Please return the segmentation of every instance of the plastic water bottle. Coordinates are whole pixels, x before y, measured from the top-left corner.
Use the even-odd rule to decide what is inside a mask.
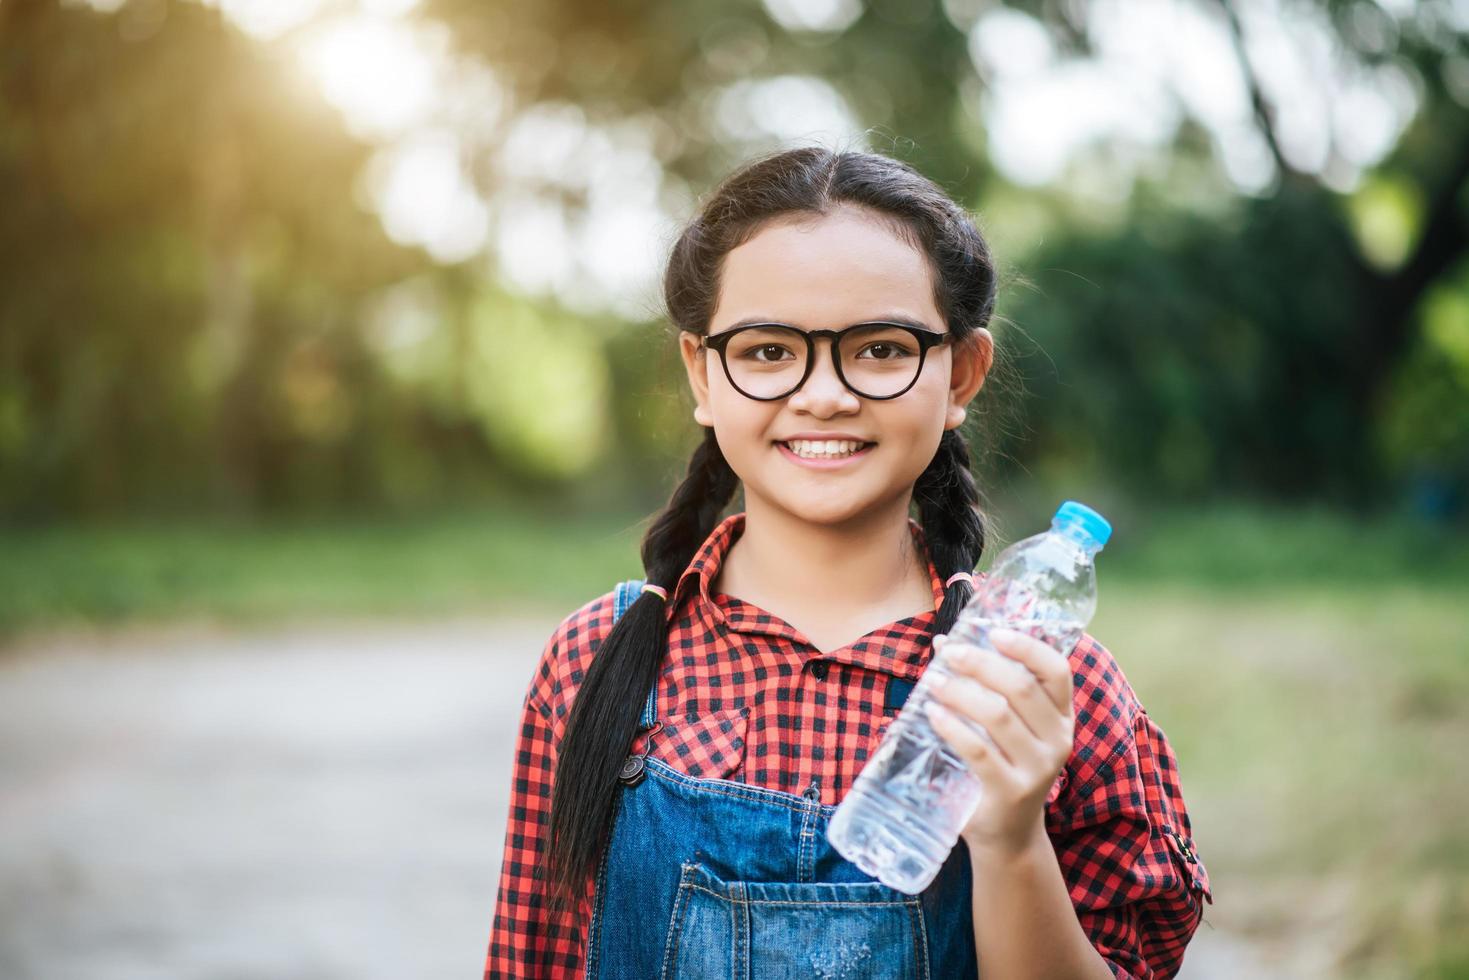
[[[937,672],[952,673],[941,652],[936,652],[905,704],[829,822],[828,838],[841,855],[888,886],[915,895],[931,884],[979,803],[983,785],[931,726],[923,707],[931,698],[931,677]],[[1097,608],[1093,558],[1110,537],[1110,526],[1097,512],[1073,500],[1060,505],[1048,531],[1016,542],[999,555],[987,576],[976,576],[976,592],[960,614],[946,641],[993,649],[987,631],[1002,626],[1035,636],[1068,656]],[[987,738],[981,726],[970,726]]]

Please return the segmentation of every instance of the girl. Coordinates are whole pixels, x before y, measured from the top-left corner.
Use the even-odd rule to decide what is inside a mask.
[[[525,699],[486,977],[738,977],[1088,978],[1173,976],[1210,896],[1207,873],[1194,852],[1174,755],[1107,650],[1087,634],[1067,657],[1029,636],[995,637],[1004,657],[965,647],[960,677],[941,690],[934,725],[983,781],[987,792],[937,879],[918,897],[887,888],[841,858],[826,841],[828,821],[969,596],[986,535],[961,423],[993,364],[994,267],[987,246],[962,208],[910,167],[882,156],[803,147],[757,161],[726,179],[676,241],[665,274],[665,297],[704,434],[681,484],[642,542],[645,579],[623,584],[568,616],[548,642]],[[980,722],[996,741],[989,749],[957,720]],[[738,488],[744,509],[722,517]]]

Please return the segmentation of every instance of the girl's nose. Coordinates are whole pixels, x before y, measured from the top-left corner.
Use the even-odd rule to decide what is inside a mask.
[[[855,410],[860,404],[858,397],[844,384],[836,371],[832,354],[832,340],[827,337],[815,341],[813,355],[814,361],[810,374],[800,389],[791,396],[792,405],[818,414],[842,409]]]

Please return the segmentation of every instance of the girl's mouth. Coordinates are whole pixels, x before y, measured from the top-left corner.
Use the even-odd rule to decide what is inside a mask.
[[[774,443],[785,458],[800,466],[813,469],[835,469],[852,464],[870,454],[876,443],[862,443],[856,451],[843,454],[829,455],[822,454],[803,456],[794,451],[790,444],[783,442]]]

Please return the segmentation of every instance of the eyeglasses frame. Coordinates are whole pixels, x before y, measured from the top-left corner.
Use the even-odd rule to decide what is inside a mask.
[[[789,324],[770,322],[747,324],[715,334],[700,336],[700,348],[717,350],[725,374],[732,387],[745,397],[759,401],[773,401],[785,399],[797,393],[810,377],[816,361],[815,338],[826,338],[830,340],[829,351],[835,372],[844,386],[856,396],[870,400],[889,400],[899,397],[912,388],[922,374],[927,352],[932,348],[943,346],[954,340],[952,331],[938,332],[917,327],[910,324],[879,320],[862,322],[837,330],[802,330]],[[919,348],[919,363],[912,379],[906,387],[895,394],[884,396],[873,396],[860,392],[851,385],[843,374],[838,353],[842,337],[854,330],[876,326],[900,328],[913,335]],[[796,332],[804,338],[807,348],[806,366],[802,377],[790,391],[777,396],[761,397],[748,394],[734,380],[727,363],[726,348],[731,338],[747,330],[776,327]]]

